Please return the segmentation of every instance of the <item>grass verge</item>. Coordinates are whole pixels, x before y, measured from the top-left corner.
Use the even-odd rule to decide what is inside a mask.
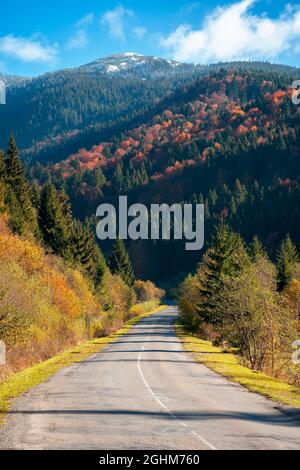
[[[196,361],[203,364],[212,370],[234,382],[239,383],[252,392],[258,393],[268,398],[286,405],[294,407],[300,407],[300,388],[288,384],[259,372],[254,371],[240,364],[236,355],[231,353],[224,353],[220,347],[213,346],[211,342],[202,340],[185,329],[183,325],[177,323],[176,328],[177,334],[182,341],[185,349],[192,353]]]
[[[4,424],[5,413],[9,410],[12,399],[16,398],[45,381],[61,369],[75,363],[80,362],[92,355],[100,351],[107,345],[112,343],[125,334],[137,323],[142,319],[147,317],[157,312],[165,309],[167,307],[161,306],[137,316],[125,323],[124,327],[109,336],[88,341],[55,356],[50,359],[16,373],[3,383],[0,383],[0,426]]]

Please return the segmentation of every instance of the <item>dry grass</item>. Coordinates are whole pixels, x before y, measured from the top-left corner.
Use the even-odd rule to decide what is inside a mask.
[[[249,390],[260,394],[275,401],[294,407],[300,407],[300,388],[293,386],[264,374],[260,372],[256,372],[240,364],[237,355],[230,353],[226,353],[219,347],[213,346],[211,342],[203,340],[186,330],[182,325],[178,324],[176,327],[177,333],[183,343],[184,347],[194,355],[196,361],[203,364],[209,368],[232,381],[240,384]]]

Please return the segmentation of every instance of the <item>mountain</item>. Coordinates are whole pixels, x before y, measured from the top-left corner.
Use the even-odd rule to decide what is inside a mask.
[[[3,142],[13,129],[24,157],[30,158],[29,176],[41,184],[51,177],[57,187],[63,188],[68,193],[76,216],[83,220],[94,215],[97,207],[102,201],[116,202],[119,194],[128,194],[131,202],[204,202],[206,214],[206,238],[208,241],[214,225],[225,220],[249,242],[255,234],[259,236],[267,247],[271,256],[275,254],[280,241],[289,233],[296,243],[300,243],[298,209],[300,201],[300,138],[299,107],[292,104],[292,82],[299,77],[299,69],[274,64],[245,62],[218,64],[206,67],[181,64],[152,57],[146,58],[132,52],[102,59],[78,68],[56,72],[8,86],[8,105],[0,107],[0,123]],[[193,271],[201,258],[201,253],[187,253],[182,242],[129,244],[130,250],[136,271],[140,277],[159,281],[166,280],[170,274],[177,276]],[[105,252],[109,247],[103,246]]]
[[[80,148],[92,146],[95,142],[109,139],[123,131],[131,129],[148,120],[163,109],[165,101],[178,89],[191,83],[197,79],[224,68],[232,70],[260,70],[264,69],[281,74],[296,74],[296,70],[291,67],[261,63],[243,62],[220,64],[209,66],[186,64],[160,58],[144,56],[136,53],[130,52],[103,58],[77,68],[63,70],[32,78],[2,76],[7,85],[7,105],[0,108],[0,146],[5,146],[12,130],[17,140],[23,157],[30,161],[55,162],[65,159]]]
[[[126,52],[128,53],[114,55],[94,61],[88,64],[82,66],[77,70],[89,73],[114,74],[112,75],[123,76],[133,75],[144,79],[151,79],[160,77],[164,77],[167,75],[177,75],[189,73],[189,74],[193,74],[197,71],[202,71],[206,69],[204,66],[196,66],[192,64],[185,64],[171,60],[150,56],[146,56],[132,52]]]
[[[215,224],[225,220],[249,242],[257,234],[269,250],[271,256],[275,255],[278,245],[288,232],[298,244],[300,230],[298,212],[300,201],[300,108],[292,103],[293,90],[290,85],[297,76],[293,74],[274,72],[265,65],[260,70],[256,68],[240,70],[223,67],[179,89],[159,103],[156,114],[135,127],[119,134],[112,139],[95,140],[91,147],[83,148],[57,164],[45,167],[36,166],[31,168],[31,177],[41,182],[51,178],[68,192],[76,215],[82,219],[95,214],[97,206],[104,200],[116,203],[118,194],[127,194],[131,202],[156,203],[200,202],[205,204],[206,218],[206,239],[208,240]],[[201,259],[201,253],[187,253],[182,242],[130,243],[130,249],[137,274],[159,281],[169,276],[192,271]]]
[[[10,89],[17,86],[24,84],[26,82],[30,81],[30,79],[23,77],[13,75],[9,75],[1,74],[0,72],[0,80],[5,83],[6,86]]]
[[[3,77],[7,84],[7,106],[0,108],[0,146],[5,145],[12,130],[18,142],[24,157],[45,161],[55,161],[63,158],[80,147],[92,144],[94,140],[110,137],[115,133],[127,128],[130,124],[153,108],[164,98],[184,83],[189,83],[206,72],[204,67],[183,64],[153,57],[146,57],[131,53],[101,59],[78,68],[62,70],[30,79]]]

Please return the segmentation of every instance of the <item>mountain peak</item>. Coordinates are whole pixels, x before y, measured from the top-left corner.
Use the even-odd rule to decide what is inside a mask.
[[[194,69],[194,66],[183,64],[175,61],[153,56],[148,56],[135,52],[126,52],[124,53],[116,54],[101,58],[80,67],[81,71],[112,75],[126,75],[134,73],[136,76],[140,76],[142,78],[147,78],[154,75],[158,75],[168,73],[173,73],[178,68],[185,68]]]
[[[135,56],[140,57],[144,57],[143,54],[141,54],[134,52],[125,52],[123,55],[126,57],[131,57]]]

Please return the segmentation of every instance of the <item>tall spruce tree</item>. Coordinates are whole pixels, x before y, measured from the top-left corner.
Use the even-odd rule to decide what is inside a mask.
[[[4,178],[5,174],[5,158],[4,153],[0,148],[0,178]]]
[[[3,212],[5,209],[5,199],[6,193],[5,174],[5,166],[4,153],[1,149],[0,151],[0,212]]]
[[[30,187],[25,177],[23,168],[19,158],[19,154],[14,137],[11,136],[6,154],[5,163],[5,178],[8,186],[7,197],[7,202],[11,217],[11,222],[14,230],[21,234],[29,232],[36,234],[38,233],[38,229],[37,214],[34,208],[31,200]]]
[[[39,221],[40,227],[45,243],[57,254],[67,258],[69,257],[68,243],[69,241],[71,228],[65,214],[64,209],[59,194],[53,184],[48,181],[44,186],[42,191],[40,204],[39,217]]]
[[[9,212],[9,223],[11,230],[19,235],[26,235],[27,231],[27,226],[21,206],[16,194],[13,190],[10,185],[7,185],[6,192],[6,196],[5,203],[8,208]]]
[[[19,152],[15,140],[12,135],[10,138],[8,147],[6,153],[6,162],[5,160],[6,168],[6,176],[8,183],[13,185],[18,188],[24,181],[24,171],[19,158]]]
[[[125,245],[123,240],[117,239],[113,247],[110,259],[110,268],[113,274],[120,275],[126,284],[131,287],[133,286],[135,279],[133,268],[130,261],[129,256],[126,250]]]
[[[105,259],[100,249],[97,244],[91,228],[89,224],[83,225],[79,220],[74,220],[72,224],[71,236],[69,242],[69,248],[73,261],[81,267],[85,273],[89,275],[93,280],[95,285],[101,284],[104,275],[107,269]]]
[[[283,240],[279,248],[277,255],[277,271],[278,289],[281,291],[289,284],[293,277],[293,269],[298,261],[299,261],[297,249],[293,243],[289,235]]]
[[[221,320],[218,310],[219,295],[223,284],[224,277],[234,277],[248,261],[248,257],[244,248],[244,244],[239,235],[233,233],[227,225],[221,224],[217,228],[210,247],[204,257],[204,260],[199,270],[200,284],[199,292],[201,301],[196,307],[196,309],[202,319],[208,323],[214,324],[218,324]]]
[[[251,245],[250,246],[250,251],[249,249],[251,259],[254,261],[258,260],[260,258],[267,258],[268,256],[266,250],[265,250],[263,245],[259,238],[256,236],[255,236],[252,241]]]

